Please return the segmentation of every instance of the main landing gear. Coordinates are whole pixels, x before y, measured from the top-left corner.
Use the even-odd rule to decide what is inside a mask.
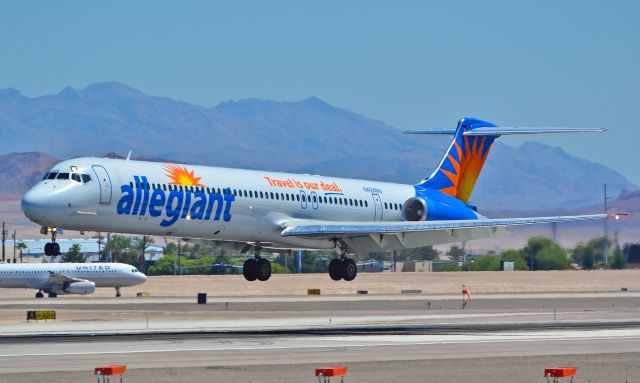
[[[36,298],[40,299],[44,297],[44,293],[43,295],[42,290],[40,290],[35,294],[35,298]]]
[[[45,235],[49,230],[51,234],[51,242],[45,244],[44,251],[45,255],[48,256],[56,256],[61,255],[60,247],[58,243],[56,243],[56,230],[55,228],[51,229],[43,227],[41,231]]]
[[[331,260],[329,264],[329,275],[332,280],[337,281],[343,279],[346,281],[351,281],[355,279],[357,275],[357,266],[354,260],[346,257],[347,245],[341,242],[341,250],[342,250],[340,258],[336,258]]]
[[[116,293],[115,297],[116,296],[117,297],[121,297],[120,287],[115,287]]]
[[[265,281],[269,279],[271,275],[271,266],[270,262],[266,259],[260,257],[260,247],[256,245],[254,258],[250,258],[245,261],[243,265],[243,275],[247,281],[255,281],[256,279],[261,281]]]

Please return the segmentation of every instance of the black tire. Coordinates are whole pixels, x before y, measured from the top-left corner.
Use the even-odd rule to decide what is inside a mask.
[[[357,266],[354,260],[352,259],[344,259],[342,262],[343,273],[343,277],[345,281],[351,281],[355,279],[357,274]]]
[[[49,292],[48,295],[49,298],[57,298],[57,293],[53,291],[51,292]]]
[[[261,281],[265,281],[269,279],[271,275],[271,266],[270,262],[266,259],[260,257],[257,261],[257,279]]]
[[[40,299],[44,297],[44,294],[42,292],[38,292],[35,294],[35,298]]]
[[[58,243],[53,243],[52,246],[53,255],[56,256],[61,255],[60,247]]]
[[[332,280],[337,281],[341,280],[343,277],[343,266],[341,260],[336,258],[337,259],[332,259],[329,264],[329,275]]]
[[[250,258],[245,261],[243,265],[243,274],[244,278],[248,281],[255,281],[258,277],[258,265],[256,260],[252,258]]]
[[[46,243],[44,247],[44,254],[47,256],[51,256],[52,254],[52,243]]]

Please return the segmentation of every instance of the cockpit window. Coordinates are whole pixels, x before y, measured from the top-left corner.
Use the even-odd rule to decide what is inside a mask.
[[[48,177],[49,176],[49,172],[48,172],[43,176],[42,180],[46,180]]]
[[[77,173],[73,173],[72,172],[71,177],[72,180],[77,182],[80,183],[82,182],[79,174]]]
[[[48,175],[47,179],[51,180],[56,178],[56,177],[58,174],[58,172],[50,172]]]
[[[68,180],[69,178],[69,173],[64,173],[60,172],[62,173],[58,173],[58,175],[56,179],[61,180]]]
[[[134,268],[130,271],[133,273],[137,273],[138,272],[136,268]]]
[[[87,174],[82,174],[82,179],[84,183],[92,182],[91,181],[91,176]]]

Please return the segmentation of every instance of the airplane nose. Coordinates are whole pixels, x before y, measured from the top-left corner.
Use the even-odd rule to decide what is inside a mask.
[[[49,208],[47,196],[45,194],[33,189],[31,189],[24,195],[21,201],[21,208],[23,212],[31,221],[36,222],[42,221],[46,218]]]
[[[146,275],[142,273],[137,273],[139,274],[138,277],[140,279],[140,283],[143,283],[147,280],[147,276]]]

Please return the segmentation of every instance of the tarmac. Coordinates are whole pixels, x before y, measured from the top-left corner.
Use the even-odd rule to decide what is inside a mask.
[[[15,290],[0,300],[0,382],[69,382],[94,381],[93,367],[108,364],[126,364],[129,369],[124,382],[174,382],[221,381],[290,382],[315,381],[313,369],[330,363],[350,366],[346,382],[542,382],[543,368],[570,365],[578,366],[578,381],[640,382],[640,277],[640,271],[620,272],[560,272],[551,277],[583,285],[585,277],[593,281],[588,290],[578,291],[573,284],[537,285],[531,282],[549,279],[549,273],[515,273],[503,278],[501,273],[457,273],[451,277],[443,276],[407,274],[404,282],[396,286],[398,275],[360,275],[361,284],[378,293],[358,294],[348,285],[342,283],[334,293],[317,296],[300,294],[301,276],[284,276],[262,284],[263,294],[243,294],[238,289],[227,295],[212,288],[226,281],[236,284],[235,277],[175,277],[183,286],[169,294],[174,278],[158,278],[165,283],[161,291],[157,280],[139,289],[150,293],[148,297],[135,297],[131,290],[119,299],[102,290],[96,296],[64,296],[36,301],[29,290]],[[472,300],[463,306],[461,294],[436,287],[431,292],[403,295],[397,287],[416,287],[443,277],[443,285],[453,286],[459,282],[460,274],[465,274],[472,288]],[[26,321],[26,309],[55,309],[59,317],[54,321]],[[210,291],[207,305],[196,305],[195,292]],[[267,294],[271,287],[282,294]],[[309,279],[320,285],[317,274]],[[257,286],[246,283],[248,292]],[[619,285],[630,286],[623,292]]]

